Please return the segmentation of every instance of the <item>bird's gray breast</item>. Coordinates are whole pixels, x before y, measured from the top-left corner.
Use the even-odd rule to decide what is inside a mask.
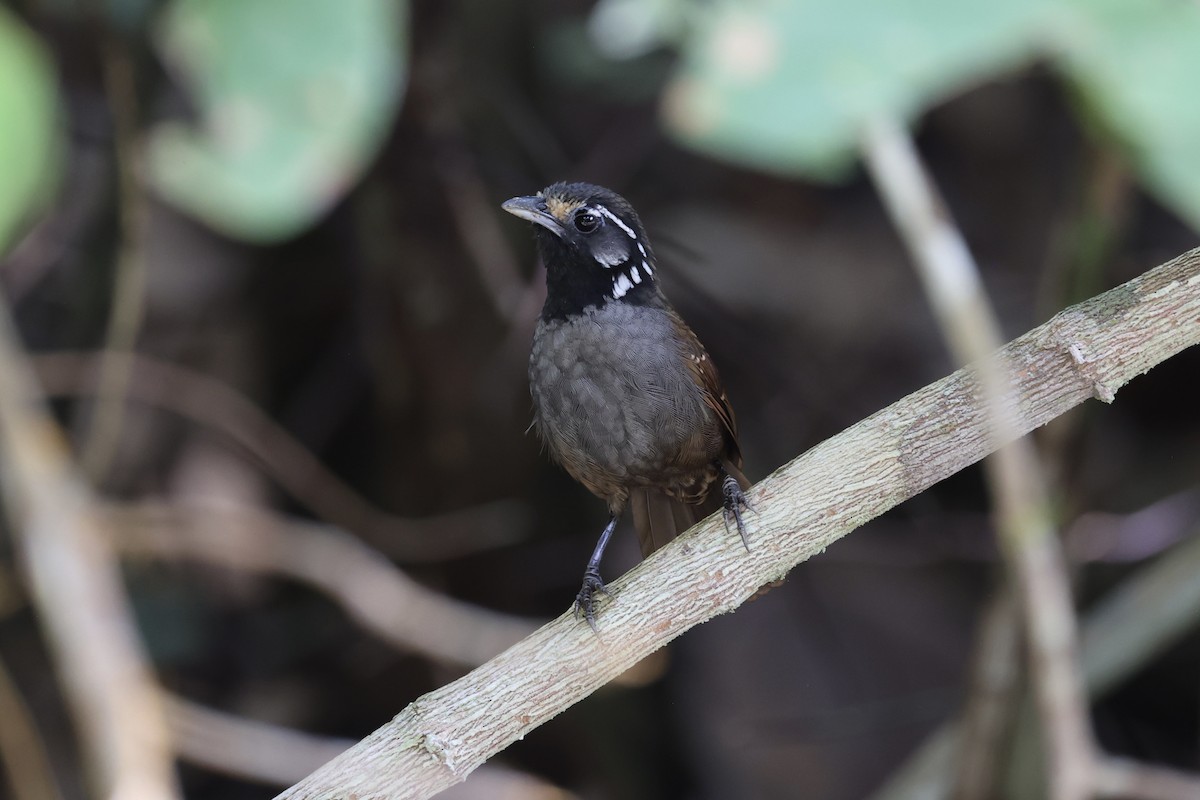
[[[670,317],[661,309],[610,302],[566,320],[539,322],[530,359],[529,373],[536,425],[551,452],[577,479],[599,494],[611,494],[601,484],[650,485],[668,482],[673,475],[687,473],[715,456],[713,441],[719,437],[714,416],[705,403],[680,351]]]

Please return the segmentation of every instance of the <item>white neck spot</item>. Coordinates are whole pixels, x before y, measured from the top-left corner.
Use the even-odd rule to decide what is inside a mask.
[[[633,288],[633,284],[628,275],[623,273],[614,281],[612,293],[614,299],[620,299],[629,291]]]
[[[606,268],[610,269],[628,261],[628,254],[618,250],[602,250],[593,254],[595,260]]]

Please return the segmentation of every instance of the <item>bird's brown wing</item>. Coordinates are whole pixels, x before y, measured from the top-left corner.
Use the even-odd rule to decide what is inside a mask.
[[[696,335],[673,310],[670,316],[684,357],[694,381],[701,391],[702,397],[707,406],[712,409],[722,426],[726,442],[725,458],[736,467],[741,467],[742,458],[737,439],[736,419],[727,395],[722,386],[716,366]]]
[[[672,309],[670,317],[681,354],[705,404],[712,410],[720,425],[724,448],[718,459],[723,469],[735,478],[743,489],[749,488],[749,483],[741,471],[742,458],[736,435],[736,420],[727,396],[722,387],[716,366],[694,333]],[[665,544],[702,517],[721,507],[721,492],[708,492],[697,505],[692,501],[687,502],[651,488],[635,488],[630,493],[629,501],[639,541],[644,557]]]

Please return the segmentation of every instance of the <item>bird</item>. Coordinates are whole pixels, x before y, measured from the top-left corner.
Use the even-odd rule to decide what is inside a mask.
[[[559,181],[533,195],[510,198],[501,208],[532,224],[546,277],[546,297],[534,331],[528,369],[535,428],[549,455],[577,481],[606,503],[610,516],[588,562],[573,608],[595,632],[598,596],[612,597],[600,575],[600,562],[620,517],[629,507],[644,558],[720,505],[727,530],[734,523],[745,547],[750,550],[743,512],[751,509],[734,413],[710,354],[662,293],[654,250],[633,206],[613,190],[589,183]]]

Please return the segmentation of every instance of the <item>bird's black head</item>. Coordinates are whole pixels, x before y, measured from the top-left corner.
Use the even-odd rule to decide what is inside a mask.
[[[511,198],[502,205],[505,210],[534,224],[539,249],[547,271],[547,298],[543,313],[545,319],[565,318],[589,307],[615,301],[644,304],[656,302],[659,296],[655,283],[656,261],[637,213],[624,198],[606,188],[586,183],[555,183],[533,196]]]

